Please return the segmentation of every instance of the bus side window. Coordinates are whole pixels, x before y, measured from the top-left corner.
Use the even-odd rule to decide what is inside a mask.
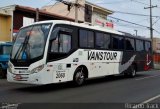
[[[145,51],[149,52],[151,49],[151,43],[149,41],[145,41]]]
[[[88,43],[87,32],[86,30],[80,30],[79,33],[79,43],[80,45],[78,46],[83,47],[87,47],[88,46],[87,43]]]
[[[124,38],[122,37],[113,35],[112,37],[113,45],[113,49],[119,50],[123,50],[124,48]]]
[[[96,48],[104,48],[104,34],[102,33],[96,33]]]
[[[79,46],[85,48],[94,48],[94,33],[91,31],[83,30],[79,30]]]
[[[134,51],[135,50],[135,46],[134,39],[129,38],[125,38],[125,49],[127,50]]]
[[[111,47],[110,39],[110,35],[108,34],[104,34],[104,48],[106,49],[110,49]]]
[[[93,48],[94,46],[94,33],[92,31],[88,31],[88,46],[89,48]]]
[[[110,47],[110,35],[109,34],[97,33],[96,34],[96,48],[105,49],[109,49]]]
[[[52,40],[51,45],[51,50],[49,51],[57,53],[58,51],[58,37],[54,40]]]
[[[71,35],[67,34],[60,34],[59,41],[60,45],[59,43],[59,52],[64,53],[68,53],[71,49]]]
[[[136,51],[144,51],[144,44],[142,40],[138,40],[137,38],[136,43]]]

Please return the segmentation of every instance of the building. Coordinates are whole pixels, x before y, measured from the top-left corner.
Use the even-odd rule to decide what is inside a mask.
[[[85,8],[86,6],[85,11],[85,22],[91,23],[93,25],[97,25],[105,27],[113,28],[113,23],[109,20],[107,20],[107,16],[114,13],[113,12],[113,11],[107,9],[91,3],[86,1]]]
[[[55,14],[41,10],[29,7],[22,6],[16,5],[10,5],[12,6],[8,6],[0,8],[0,41],[12,41],[12,40],[15,35],[19,30],[22,26],[26,26],[36,21],[51,20],[65,20],[74,21],[74,19],[68,18],[67,17]]]
[[[156,53],[160,53],[160,38],[153,38],[153,51]]]
[[[64,3],[59,3],[52,6],[46,6],[41,9],[37,9],[29,7],[17,5],[14,5],[3,7],[0,8],[0,41],[12,41],[19,30],[22,26],[26,26],[32,23],[37,21],[50,20],[65,20],[74,21],[75,19],[75,11],[74,7],[67,7],[69,6],[62,4]],[[113,28],[113,24],[107,20],[106,19],[108,15],[113,13],[113,11],[111,11],[102,7],[96,5],[89,2],[85,2],[85,0],[79,0],[80,2],[79,4],[83,7],[79,8],[78,14],[79,18],[79,22],[83,23],[82,22],[94,25],[98,25],[100,26]]]
[[[78,10],[78,18],[79,22],[82,22],[87,23],[93,25],[97,25],[109,28],[113,28],[113,23],[111,21],[107,20],[107,16],[113,13],[113,11],[107,9],[91,3],[87,1],[83,0],[80,1],[82,2],[78,3],[81,5]],[[63,16],[65,16],[72,19],[75,19],[75,6],[66,5],[66,4],[59,2],[60,3],[55,3],[57,4],[42,7],[42,8],[44,11],[56,14]],[[62,8],[59,8],[60,7]]]
[[[153,38],[153,50],[154,54],[153,58],[154,62],[154,68],[159,69],[160,69],[160,38]]]
[[[0,41],[11,41],[12,37],[11,38],[12,26],[12,22],[11,24],[12,20],[12,16],[11,18],[12,14],[11,10],[6,10],[0,9]]]

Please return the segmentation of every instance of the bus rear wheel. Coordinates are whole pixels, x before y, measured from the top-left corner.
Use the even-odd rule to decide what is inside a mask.
[[[130,70],[129,77],[134,78],[136,75],[136,70],[135,65],[132,65],[130,68]]]
[[[83,67],[82,68],[78,68],[75,72],[74,77],[74,82],[76,86],[82,86],[80,85],[84,84],[85,80],[85,75]]]

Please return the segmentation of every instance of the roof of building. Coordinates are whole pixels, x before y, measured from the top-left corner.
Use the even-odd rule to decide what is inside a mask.
[[[41,14],[48,16],[53,17],[54,17],[62,19],[74,21],[75,20],[64,16],[63,16],[56,14],[48,12],[47,12],[44,10],[38,9],[40,15]],[[37,9],[29,7],[24,6],[16,5],[16,9],[20,9],[24,11],[29,11],[36,12],[37,10]]]
[[[37,11],[37,9],[35,8],[30,7],[26,6],[16,5],[12,5],[8,6],[0,8],[0,10],[19,10],[28,12],[32,13],[36,13]],[[56,18],[58,19],[62,19],[67,20],[74,21],[74,19],[63,16],[56,14],[48,12],[47,12],[44,10],[38,9],[39,14],[42,15],[43,15]]]
[[[93,7],[94,8],[101,11],[102,12],[106,14],[107,12],[107,14],[111,14],[115,12],[113,11],[112,11],[103,7],[100,6],[87,1],[85,1],[85,5],[86,4]],[[49,6],[54,6],[52,5],[49,5],[42,7],[42,9]],[[60,1],[59,3],[61,3]],[[58,3],[57,2],[57,4],[58,4]]]
[[[12,15],[11,10],[6,10],[2,8],[0,8],[0,15],[7,16],[11,16]]]

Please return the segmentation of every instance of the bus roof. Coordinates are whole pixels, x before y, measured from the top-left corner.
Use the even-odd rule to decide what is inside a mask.
[[[136,36],[126,32],[118,31],[124,33],[125,36],[129,38],[133,38],[142,40],[151,41],[151,39],[149,38],[144,37],[140,36]]]
[[[48,23],[59,24],[64,24],[71,25],[79,27],[87,28],[95,30],[97,30],[110,33],[122,35],[124,34],[115,30],[111,29],[107,28],[109,29],[98,26],[91,26],[84,23],[77,23],[69,21],[61,20],[48,20],[46,21],[42,21],[33,23],[33,24],[29,25],[30,26],[34,24],[40,24]]]
[[[117,31],[113,29],[105,28],[98,26],[91,26],[84,23],[77,23],[69,21],[61,20],[46,20],[48,21],[44,21],[36,22],[30,25],[27,26],[30,26],[36,24],[52,23],[55,24],[65,24],[79,27],[86,28],[94,30],[96,30],[100,31],[114,34],[121,35],[132,38],[140,39],[150,41],[152,41],[148,38],[142,37],[138,37],[131,35],[126,35],[125,32]]]

